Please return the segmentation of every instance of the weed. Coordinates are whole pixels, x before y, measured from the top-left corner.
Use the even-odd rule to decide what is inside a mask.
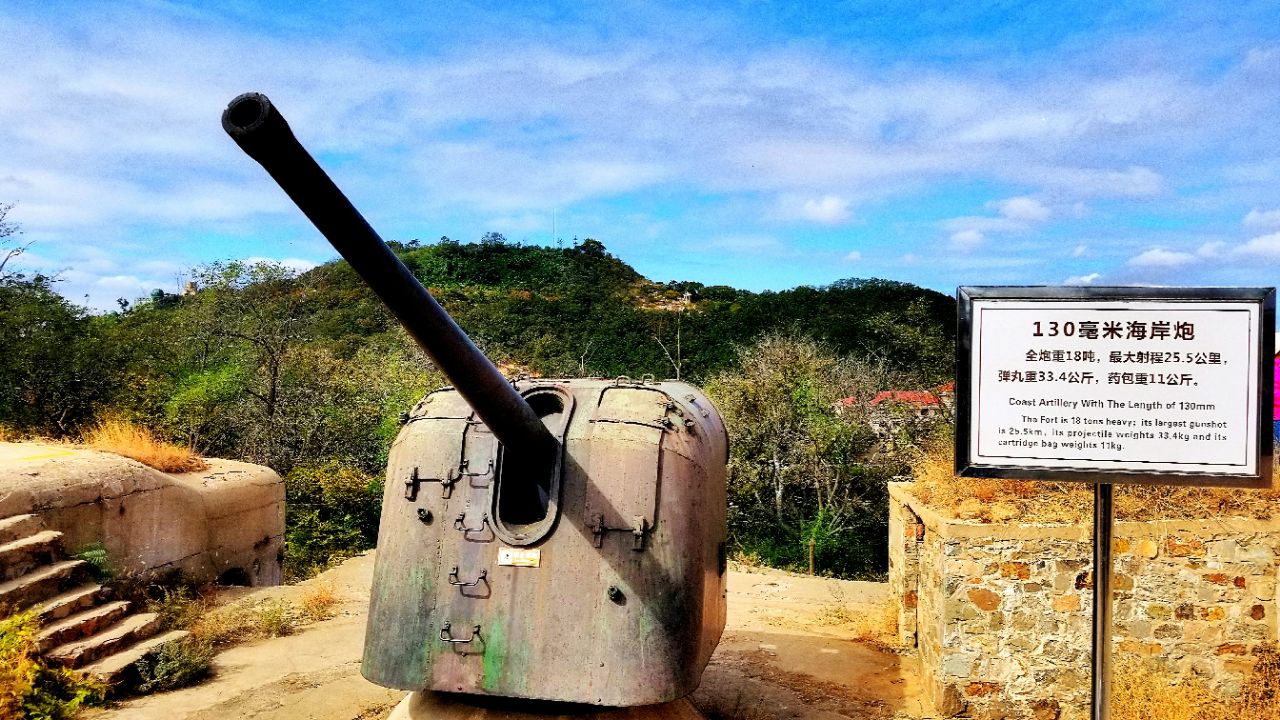
[[[204,640],[189,636],[182,639],[166,643],[154,654],[135,663],[140,681],[137,690],[141,693],[170,690],[194,684],[209,674],[214,654],[212,644]]]
[[[889,650],[896,644],[898,631],[898,606],[890,597],[873,605],[855,605],[847,601],[842,591],[838,588],[831,588],[833,601],[822,608],[816,618],[819,624],[845,626],[853,639],[883,650]]]
[[[100,683],[85,678],[71,670],[46,665],[37,653],[35,638],[40,626],[33,611],[29,611],[0,619],[0,717],[31,720],[59,720],[73,716],[81,707],[98,703],[106,696],[106,687]]]
[[[329,582],[315,584],[302,596],[300,610],[302,617],[312,622],[316,622],[328,619],[334,616],[338,599],[334,585]]]
[[[1202,681],[1193,677],[1175,681],[1164,672],[1152,666],[1138,666],[1121,669],[1112,678],[1112,720],[1226,720],[1232,717],[1231,709],[1226,702],[1216,697]]]
[[[290,604],[284,600],[270,600],[259,605],[254,616],[254,627],[258,635],[264,637],[278,637],[292,633],[294,622]]]
[[[189,629],[193,636],[214,646],[224,646],[251,639],[283,636],[291,633],[296,623],[295,611],[287,600],[278,599],[234,603],[204,612]]]
[[[108,583],[114,576],[114,572],[110,566],[108,553],[104,545],[100,542],[96,542],[80,549],[73,557],[86,563],[95,581],[99,583]]]
[[[1275,643],[1268,642],[1261,645],[1254,650],[1255,665],[1251,674],[1235,704],[1239,720],[1273,720],[1280,717],[1280,654]]]
[[[743,572],[758,572],[768,567],[766,563],[757,552],[737,549],[730,554],[729,561],[734,564],[734,569]]]
[[[119,419],[107,419],[90,429],[84,436],[85,444],[96,449],[115,453],[138,461],[163,472],[187,472],[205,469],[209,466],[189,449],[160,440],[150,430]]]
[[[168,629],[187,629],[194,626],[208,610],[208,604],[185,585],[161,588],[161,595],[157,598],[148,599],[146,604],[148,612],[152,612],[158,615],[163,628]]]

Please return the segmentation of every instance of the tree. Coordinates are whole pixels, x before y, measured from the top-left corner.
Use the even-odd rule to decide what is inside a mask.
[[[39,275],[29,279],[13,274],[0,281],[0,422],[26,431],[59,436],[72,434],[82,425],[92,419],[98,407],[109,395],[113,386],[112,377],[118,361],[113,357],[114,347],[101,335],[99,323],[82,308],[68,302],[53,290],[53,280]]]
[[[0,282],[6,281],[14,277],[19,277],[10,263],[23,253],[30,247],[31,243],[21,244],[17,239],[21,232],[20,226],[6,218],[15,205],[11,204],[0,203]]]
[[[816,565],[837,573],[857,575],[882,571],[887,505],[886,480],[903,470],[903,459],[885,451],[871,426],[869,402],[877,391],[890,388],[896,380],[883,364],[841,358],[812,339],[771,332],[739,352],[737,368],[715,375],[706,390],[721,411],[732,436],[729,485],[732,540],[738,550],[757,553],[773,564],[801,568]]]

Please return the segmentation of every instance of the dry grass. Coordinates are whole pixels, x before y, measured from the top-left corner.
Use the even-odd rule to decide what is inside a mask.
[[[269,599],[234,603],[212,609],[201,615],[189,629],[195,638],[215,646],[228,646],[244,641],[288,635],[294,630],[297,624],[296,614],[291,604],[284,599]]]
[[[300,611],[303,617],[312,622],[316,622],[332,618],[336,613],[338,598],[334,584],[327,582],[314,584],[301,598],[300,605]]]
[[[1186,678],[1174,681],[1167,675],[1151,667],[1135,666],[1117,672],[1112,683],[1113,696],[1111,706],[1113,720],[1280,720],[1280,656],[1274,644],[1265,644],[1254,652],[1254,668],[1240,694],[1232,698],[1219,697],[1199,678]]]
[[[753,573],[763,572],[770,569],[763,559],[755,552],[746,552],[739,550],[733,550],[729,556],[728,560],[730,568],[738,572]]]
[[[960,519],[987,522],[1021,521],[1043,523],[1073,523],[1092,520],[1092,488],[1084,483],[990,479],[959,477],[954,474],[953,450],[947,446],[930,450],[913,468],[915,481],[911,490],[915,496],[943,514]],[[1241,517],[1266,520],[1275,516],[1280,490],[1254,490],[1143,485],[1119,485],[1115,493],[1115,512],[1118,520],[1137,521]]]
[[[1112,720],[1227,720],[1229,708],[1227,703],[1213,695],[1203,681],[1194,678],[1175,683],[1166,676],[1149,668],[1133,667],[1118,671],[1112,679]]]
[[[3,423],[0,423],[0,442],[17,442],[21,440],[23,436],[15,429],[13,427]]]
[[[159,439],[150,430],[120,419],[107,419],[90,429],[84,436],[84,443],[90,447],[131,458],[163,472],[188,472],[206,469],[208,465],[191,450]]]
[[[893,598],[887,598],[883,601],[874,605],[855,605],[847,601],[842,592],[837,589],[832,589],[833,600],[819,611],[816,620],[820,625],[839,626],[846,630],[851,638],[882,650],[890,650],[896,645],[898,634],[898,606]]]

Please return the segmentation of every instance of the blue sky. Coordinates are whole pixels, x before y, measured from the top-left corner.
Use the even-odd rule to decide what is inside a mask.
[[[264,3],[153,2],[13,2],[1,8],[0,195],[32,244],[23,269],[59,273],[64,295],[98,309],[178,285],[192,265],[226,258],[268,258],[303,268],[335,256],[268,178],[221,133],[219,115],[229,98],[252,89],[269,94],[306,144],[385,238],[475,240],[488,230],[538,245],[570,240],[592,236],[654,280],[684,279],[761,290],[825,284],[845,277],[884,277],[951,292],[960,284],[1107,284],[1276,285],[1280,267],[1280,8],[1275,2],[1195,3],[808,3],[772,2]]]

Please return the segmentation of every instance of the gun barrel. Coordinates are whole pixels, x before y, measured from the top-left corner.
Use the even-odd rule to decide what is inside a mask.
[[[222,116],[223,127],[240,148],[259,163],[373,290],[452,383],[502,445],[538,456],[557,443],[525,400],[404,265],[297,140],[285,120],[265,95],[245,92],[231,101]]]

